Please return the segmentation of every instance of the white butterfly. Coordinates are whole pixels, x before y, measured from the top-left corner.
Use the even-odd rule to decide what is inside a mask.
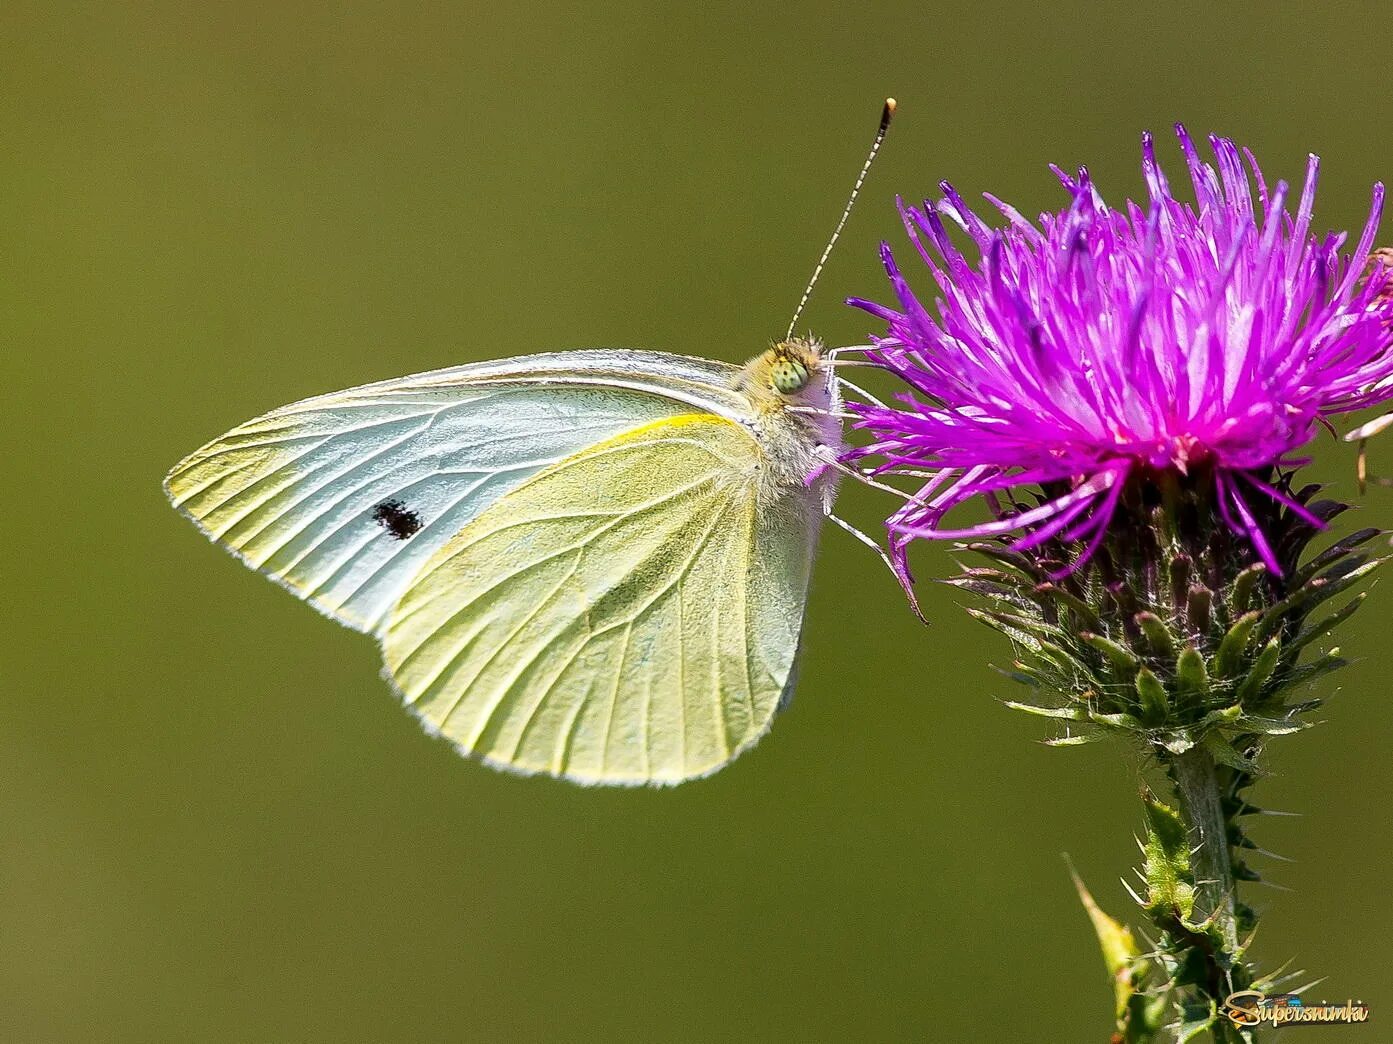
[[[757,741],[791,691],[810,569],[821,519],[830,516],[841,451],[840,396],[831,356],[812,340],[792,338],[791,334],[743,366],[647,351],[589,349],[473,364],[368,385],[291,404],[230,430],[176,464],[164,483],[172,502],[209,536],[337,621],[380,638],[389,679],[426,727],[495,766],[598,784],[674,783],[711,773]],[[857,187],[876,152],[894,104],[889,104]]]

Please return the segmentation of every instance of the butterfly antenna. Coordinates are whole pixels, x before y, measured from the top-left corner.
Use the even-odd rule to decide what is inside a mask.
[[[857,177],[846,205],[804,291],[801,299],[789,324],[784,340],[791,338],[797,323],[832,251],[840,236],[853,208],[866,177],[878,153],[886,134],[897,104],[894,98],[887,98],[884,104],[877,132],[865,161]]]

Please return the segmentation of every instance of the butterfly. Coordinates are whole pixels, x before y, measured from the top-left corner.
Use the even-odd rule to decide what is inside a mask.
[[[495,767],[595,784],[672,784],[713,773],[755,743],[791,695],[811,568],[821,523],[832,514],[842,446],[840,386],[833,354],[812,338],[796,338],[790,333],[742,366],[652,351],[597,349],[543,354],[453,367],[315,397],[274,410],[216,438],[175,465],[164,482],[170,501],[210,538],[340,623],[380,640],[387,679],[426,729]]]

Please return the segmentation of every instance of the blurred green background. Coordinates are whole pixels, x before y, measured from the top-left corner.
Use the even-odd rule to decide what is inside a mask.
[[[1046,163],[1088,164],[1110,199],[1138,193],[1137,134],[1181,119],[1252,145],[1271,177],[1298,177],[1308,149],[1326,160],[1316,223],[1341,228],[1363,222],[1370,182],[1393,173],[1382,27],[1361,4],[873,4],[74,4],[9,0],[0,11],[0,325],[5,354],[5,695],[0,702],[0,1039],[23,1041],[343,1041],[1104,1040],[1111,992],[1060,855],[1067,850],[1109,910],[1130,909],[1118,879],[1134,863],[1138,776],[1130,752],[1112,745],[1053,751],[1037,743],[1049,726],[1002,709],[1004,643],[968,620],[947,588],[923,588],[933,627],[919,627],[876,562],[836,530],[827,533],[814,585],[798,699],[760,747],[714,778],[671,791],[605,792],[498,775],[428,738],[386,691],[373,642],[328,622],[211,546],[165,504],[158,481],[173,460],[236,422],[304,395],[468,360],[590,345],[642,345],[739,361],[779,335],[846,194],[886,93],[900,98],[900,118],[806,321],[832,343],[862,340],[871,323],[839,302],[848,293],[886,297],[874,244],[900,237],[893,195],[923,196],[944,176],[972,194],[989,188],[1029,212],[1062,204]],[[1294,955],[1336,997],[1357,996],[1393,1014],[1388,661],[1385,588],[1341,641],[1361,662],[1343,674],[1323,727],[1277,744],[1265,803],[1307,814],[1258,825],[1260,843],[1299,860],[1271,875],[1297,892],[1255,891],[1269,914],[1257,949],[1268,967]],[[1317,469],[1351,495],[1351,452],[1324,439]],[[1358,522],[1393,524],[1393,492],[1366,497]],[[868,526],[888,505],[856,488],[846,510]],[[919,556],[926,577],[955,568],[946,549]]]

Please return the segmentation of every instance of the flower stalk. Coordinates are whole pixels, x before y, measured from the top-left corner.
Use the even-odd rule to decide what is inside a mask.
[[[1226,953],[1239,953],[1239,934],[1232,855],[1229,843],[1229,823],[1219,776],[1219,766],[1206,748],[1196,747],[1170,759],[1169,774],[1174,782],[1182,817],[1189,828],[1187,832],[1192,840],[1191,865],[1195,880],[1194,916],[1213,923],[1218,929]]]

